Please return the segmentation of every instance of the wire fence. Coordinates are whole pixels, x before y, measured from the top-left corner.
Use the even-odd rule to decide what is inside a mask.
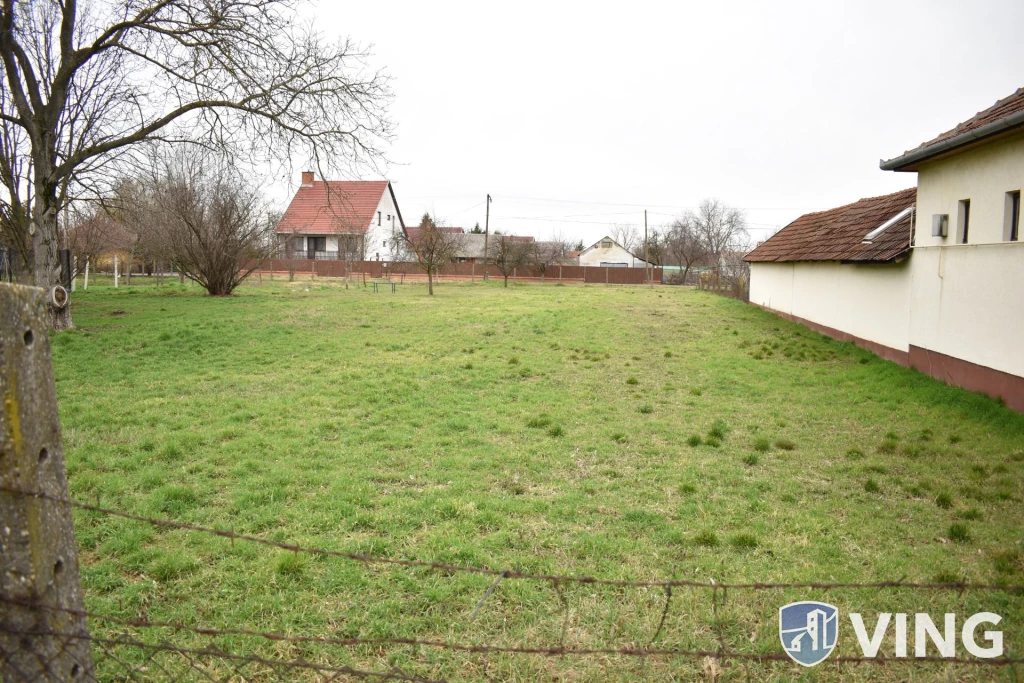
[[[731,591],[866,589],[903,589],[924,591],[1024,593],[1024,586],[957,582],[914,583],[902,580],[871,582],[767,582],[727,583],[673,579],[635,580],[523,572],[513,568],[505,569],[366,555],[289,543],[171,520],[148,517],[46,493],[0,485],[0,494],[141,522],[158,528],[185,530],[283,550],[362,563],[422,568],[449,576],[467,573],[494,577],[470,617],[471,622],[502,581],[532,581],[549,583],[564,602],[563,586],[574,585],[659,589],[665,597],[656,629],[645,642],[612,647],[579,647],[566,645],[563,624],[562,641],[556,644],[511,644],[452,642],[442,639],[403,637],[342,637],[294,634],[243,628],[226,628],[151,619],[146,615],[130,618],[92,610],[77,610],[39,600],[13,599],[0,595],[0,606],[26,608],[35,613],[63,613],[88,620],[92,633],[41,628],[14,628],[0,618],[0,633],[12,634],[20,645],[17,652],[6,650],[0,637],[0,669],[6,681],[36,681],[41,670],[49,681],[111,680],[195,680],[218,681],[251,680],[375,680],[444,681],[394,668],[380,672],[332,662],[282,658],[228,650],[213,641],[238,635],[271,643],[301,646],[316,644],[346,648],[371,647],[377,651],[405,647],[466,653],[574,657],[684,658],[695,661],[737,661],[745,665],[787,662],[790,657],[781,651],[741,651],[729,646],[716,615]],[[717,648],[703,649],[656,646],[679,590],[708,590],[715,620]],[[916,657],[911,661],[990,667],[1024,665],[1024,659],[1006,656],[991,659],[934,656]],[[908,663],[906,658],[883,656],[835,656],[828,661],[838,664],[877,664]],[[73,642],[87,640],[94,662],[71,660],[70,668],[57,669],[52,662],[66,661]],[[175,643],[175,636],[189,636],[189,644]],[[203,647],[193,645],[194,638],[209,639]]]

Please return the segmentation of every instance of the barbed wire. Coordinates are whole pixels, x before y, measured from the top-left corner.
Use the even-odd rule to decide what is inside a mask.
[[[874,589],[891,588],[962,591],[994,591],[1010,593],[1024,593],[1024,585],[987,584],[960,582],[908,582],[903,579],[892,581],[858,582],[753,582],[729,583],[677,579],[657,580],[613,579],[586,576],[562,575],[526,572],[513,569],[499,569],[422,560],[391,558],[305,546],[258,537],[227,530],[211,528],[189,523],[143,516],[72,500],[37,491],[28,491],[0,485],[0,492],[45,500],[74,508],[145,523],[158,527],[204,533],[229,539],[244,541],[297,553],[342,558],[358,562],[430,569],[454,573],[467,573],[493,576],[502,579],[543,581],[557,584],[568,583],[643,588],[689,588],[745,590],[792,589],[824,590],[835,589]]]
[[[444,679],[432,679],[408,674],[398,669],[382,672],[363,670],[348,666],[336,666],[321,664],[300,659],[292,660],[278,660],[252,655],[245,655],[229,652],[216,647],[199,648],[183,647],[164,641],[160,643],[146,643],[123,633],[113,638],[80,633],[65,632],[48,629],[16,629],[0,624],[0,632],[26,637],[38,637],[59,638],[65,641],[83,640],[103,646],[104,655],[112,656],[107,648],[111,646],[124,646],[158,652],[171,652],[184,655],[212,657],[244,663],[255,663],[274,668],[314,670],[323,673],[342,674],[361,678],[408,681],[414,683],[444,683]],[[2,663],[14,666],[15,672],[31,681],[24,672],[18,671],[8,653],[0,651],[4,658]],[[118,664],[127,669],[137,668],[114,657]],[[193,660],[189,659],[191,668],[199,670]]]
[[[540,655],[550,657],[613,655],[636,657],[658,657],[730,659],[766,662],[777,661],[791,661],[788,655],[781,653],[752,653],[735,651],[724,647],[724,640],[720,640],[720,648],[711,650],[704,649],[658,648],[627,646],[619,647],[587,648],[470,644],[404,637],[377,638],[314,636],[300,636],[233,628],[222,629],[143,619],[129,619],[88,611],[0,598],[0,602],[6,602],[106,621],[130,628],[163,628],[206,636],[252,636],[275,642],[353,646],[397,645],[434,648],[480,654],[500,653]],[[911,660],[905,657],[883,656],[874,657],[854,656],[838,656],[828,661],[850,663],[893,663],[922,662],[1000,666],[1024,664],[1024,658],[999,657],[990,659],[934,656],[915,657]],[[40,631],[16,631],[0,626],[2,632],[91,640],[154,649],[180,650],[176,646],[158,645],[137,640],[126,641],[87,635]],[[230,654],[218,649],[184,649],[191,653],[226,657],[264,663],[273,663],[284,666],[294,663],[262,659],[256,656]],[[427,680],[393,672],[363,672],[358,675],[387,678],[418,681]],[[303,660],[296,660],[295,666],[307,666]]]

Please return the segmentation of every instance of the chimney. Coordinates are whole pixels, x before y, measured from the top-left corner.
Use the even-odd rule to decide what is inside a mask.
[[[314,183],[314,172],[310,171],[305,171],[301,173],[301,187],[312,187]]]

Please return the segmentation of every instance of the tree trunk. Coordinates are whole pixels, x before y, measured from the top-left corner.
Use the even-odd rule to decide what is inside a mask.
[[[427,272],[428,278],[428,294],[433,296],[433,277],[432,272],[428,270]]]
[[[509,276],[506,272],[506,274],[504,274],[504,287],[507,288],[508,280]]]
[[[688,273],[690,267],[688,263],[685,267],[683,274],[682,279],[681,285],[685,285]]]
[[[48,320],[51,328],[57,331],[69,329],[73,327],[70,311],[70,301],[62,307],[55,306],[51,292],[54,287],[60,285],[59,237],[57,207],[57,186],[44,177],[40,168],[45,165],[37,163],[34,182],[36,195],[33,216],[34,285],[46,290]]]

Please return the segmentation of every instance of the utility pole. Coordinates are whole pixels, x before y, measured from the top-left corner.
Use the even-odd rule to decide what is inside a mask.
[[[647,211],[645,208],[644,215],[644,257],[645,265],[644,270],[645,272],[644,277],[645,281],[648,281],[650,276],[648,272],[649,262],[648,222],[647,215]]]
[[[487,193],[486,202],[485,233],[484,256],[484,271],[483,280],[487,282],[488,278],[487,268],[488,262],[489,227],[489,207],[492,200],[490,195]]]

